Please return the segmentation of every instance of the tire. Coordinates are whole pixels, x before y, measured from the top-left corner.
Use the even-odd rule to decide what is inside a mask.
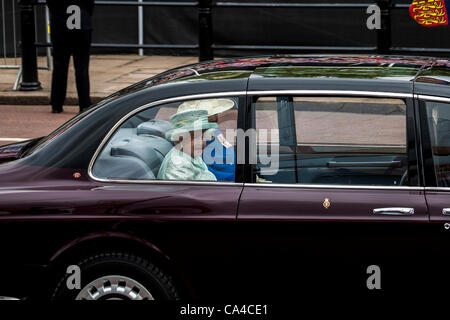
[[[132,254],[120,252],[110,252],[97,254],[81,261],[77,265],[80,269],[80,274],[81,284],[80,289],[69,289],[67,285],[67,280],[73,274],[65,274],[59,282],[53,293],[52,300],[63,300],[67,301],[76,300],[179,300],[179,295],[173,283],[173,280],[160,269],[146,259]]]

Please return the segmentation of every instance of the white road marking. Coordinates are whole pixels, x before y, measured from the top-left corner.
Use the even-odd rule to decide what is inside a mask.
[[[0,138],[0,141],[8,141],[19,142],[29,140],[28,138]]]

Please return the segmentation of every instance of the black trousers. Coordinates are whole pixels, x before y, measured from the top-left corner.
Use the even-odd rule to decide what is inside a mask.
[[[71,31],[58,32],[54,29],[52,32],[53,56],[53,66],[51,94],[51,104],[53,109],[57,110],[62,108],[66,97],[68,69],[71,54],[73,57],[75,70],[76,84],[80,109],[86,108],[91,105],[90,93],[89,70],[89,62],[92,33],[90,30],[86,31],[77,30]]]

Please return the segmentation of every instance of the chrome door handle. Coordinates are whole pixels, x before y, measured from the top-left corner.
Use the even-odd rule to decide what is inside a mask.
[[[378,208],[373,210],[373,214],[382,215],[413,215],[414,213],[414,209],[412,208],[390,207],[392,208]]]
[[[450,208],[445,208],[442,210],[442,214],[445,215],[450,215]]]

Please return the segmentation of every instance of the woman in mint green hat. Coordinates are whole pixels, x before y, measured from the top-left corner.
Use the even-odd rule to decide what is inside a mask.
[[[226,140],[222,132],[218,129],[210,129],[210,138],[206,143],[206,145],[203,151],[202,157],[207,166],[209,171],[213,173],[218,181],[235,181],[235,166],[236,158],[234,149],[231,143]],[[207,99],[187,101],[181,104],[178,108],[177,114],[189,110],[204,110],[208,111],[208,121],[214,123],[218,123],[219,119],[219,115],[233,108],[237,104],[232,98],[215,98],[213,99]]]
[[[190,110],[173,115],[170,120],[173,128],[166,133],[166,139],[176,143],[175,147],[166,155],[161,165],[157,178],[165,180],[203,180],[216,181],[215,175],[209,171],[207,166],[202,159],[202,153],[206,143],[202,133],[209,129],[218,129],[217,123],[208,122],[208,112],[205,110]]]

